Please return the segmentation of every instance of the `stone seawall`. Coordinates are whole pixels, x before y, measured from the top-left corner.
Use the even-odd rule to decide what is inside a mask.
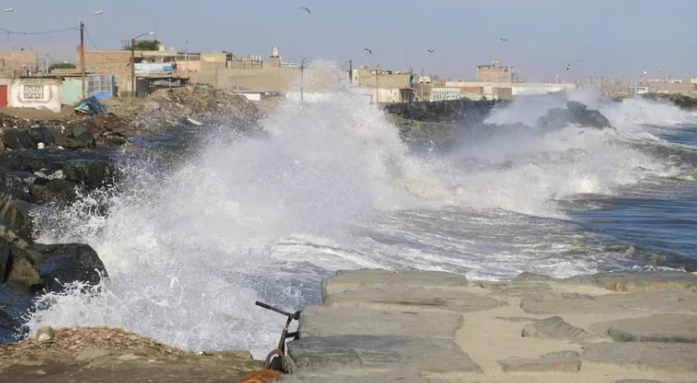
[[[600,274],[559,279],[524,272],[509,283],[473,282],[460,275],[441,272],[412,271],[360,270],[337,272],[336,276],[322,281],[322,305],[305,307],[300,318],[300,339],[288,343],[289,354],[294,364],[294,374],[284,376],[284,380],[310,382],[509,382],[532,383],[573,382],[604,383],[627,382],[697,382],[697,276],[683,272],[667,272]]]

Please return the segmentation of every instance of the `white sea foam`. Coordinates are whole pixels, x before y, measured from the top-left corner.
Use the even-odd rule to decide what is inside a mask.
[[[212,143],[171,173],[159,174],[138,163],[124,162],[125,180],[117,193],[98,193],[68,209],[39,217],[39,242],[88,242],[99,253],[111,277],[91,297],[74,291],[44,296],[26,325],[31,332],[42,326],[106,325],[123,327],[190,350],[245,348],[262,357],[274,345],[283,319],[254,306],[256,298],[293,310],[315,300],[318,278],[340,268],[377,267],[410,267],[461,272],[482,278],[503,278],[521,270],[537,270],[563,276],[596,270],[598,259],[558,255],[575,246],[568,234],[553,234],[563,223],[551,220],[533,224],[525,215],[565,217],[550,200],[580,193],[613,193],[615,186],[637,182],[647,175],[662,175],[671,172],[660,161],[616,144],[623,132],[570,129],[547,135],[503,133],[469,143],[445,156],[412,156],[394,128],[377,108],[366,103],[363,96],[343,85],[313,103],[283,102],[262,124],[268,134],[265,138],[237,139],[232,144]],[[533,109],[514,105],[496,113],[489,120],[501,122],[533,121],[552,104]],[[335,68],[325,63],[305,72],[309,81],[335,76]],[[110,209],[107,217],[91,213],[91,206],[106,202]],[[464,165],[465,159],[476,160],[479,165]]]

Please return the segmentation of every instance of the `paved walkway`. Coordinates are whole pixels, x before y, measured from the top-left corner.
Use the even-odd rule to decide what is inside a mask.
[[[340,273],[322,282],[322,305],[304,308],[300,322],[301,339],[289,343],[289,353],[296,365],[296,372],[283,380],[311,382],[397,382],[401,383],[454,382],[511,382],[528,383],[567,382],[612,383],[628,379],[650,380],[664,382],[697,382],[697,276],[688,273],[662,272],[635,274],[602,274],[559,280],[532,274],[522,274],[510,283],[471,282],[459,275],[437,272],[364,270]]]

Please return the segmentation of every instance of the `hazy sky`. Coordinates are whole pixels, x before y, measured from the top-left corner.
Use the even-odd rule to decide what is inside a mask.
[[[14,8],[14,13],[0,13],[0,27],[19,32],[38,32],[76,26],[82,17],[96,47],[100,49],[119,48],[122,41],[157,28],[157,38],[165,44],[183,50],[188,39],[190,51],[229,51],[238,54],[258,54],[266,58],[274,45],[278,46],[285,61],[299,61],[302,57],[332,59],[345,66],[350,58],[358,65],[366,63],[362,48],[367,47],[374,51],[368,62],[372,66],[380,62],[384,68],[419,71],[423,65],[427,72],[455,78],[474,78],[475,66],[497,59],[504,65],[514,65],[524,78],[551,79],[557,74],[567,78],[594,75],[626,75],[648,71],[650,77],[657,77],[659,72],[681,78],[692,75],[697,77],[697,41],[693,29],[697,0],[373,0],[202,0],[196,1],[130,0],[2,0],[2,8]],[[51,35],[13,35],[0,37],[0,48],[30,47],[57,58],[74,60],[79,34],[77,30]],[[311,8],[311,16],[299,9],[302,5]],[[98,17],[93,14],[98,10],[105,12]],[[87,49],[95,49],[88,39]],[[571,71],[566,71],[567,63],[572,65]]]

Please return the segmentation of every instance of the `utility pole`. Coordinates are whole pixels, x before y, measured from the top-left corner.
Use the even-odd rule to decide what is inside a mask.
[[[82,98],[85,99],[86,97],[86,83],[85,64],[85,60],[84,37],[84,32],[85,26],[83,22],[80,22],[80,56],[81,78],[81,82]]]
[[[136,39],[132,37],[131,44],[131,73],[132,87],[133,97],[137,97],[136,86],[136,81],[135,60],[135,47]]]
[[[423,101],[423,91],[424,83],[423,85],[424,77],[424,68],[422,65],[421,70],[421,75],[420,80],[418,85],[419,87],[419,100],[420,102]]]
[[[353,79],[352,75],[353,73],[353,69],[352,60],[349,60],[349,82],[352,83],[353,83]]]
[[[301,74],[300,93],[300,98],[301,104],[304,100],[304,70],[305,58],[303,58],[301,62],[300,70]]]
[[[375,86],[376,92],[375,103],[378,104],[379,102],[379,64],[376,68],[375,75]]]
[[[189,74],[189,66],[188,47],[188,40],[186,41],[185,50],[185,56],[186,68],[186,72],[185,76],[187,79],[188,82]]]

